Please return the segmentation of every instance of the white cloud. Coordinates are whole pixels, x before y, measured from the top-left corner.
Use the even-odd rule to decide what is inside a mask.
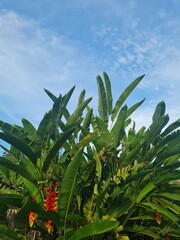
[[[1,115],[8,117],[11,121],[26,117],[35,122],[40,120],[45,111],[48,111],[51,101],[45,95],[42,88],[46,88],[58,95],[67,92],[75,83],[79,92],[88,85],[90,87],[95,77],[98,70],[98,64],[96,67],[93,60],[90,55],[87,57],[68,40],[63,36],[56,35],[48,29],[43,29],[37,22],[18,15],[16,13],[4,11],[0,13],[0,85],[0,107]],[[74,95],[73,100],[76,101],[77,95]],[[91,93],[92,88],[88,89]]]

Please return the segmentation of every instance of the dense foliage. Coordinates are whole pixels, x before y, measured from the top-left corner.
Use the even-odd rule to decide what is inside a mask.
[[[74,86],[66,95],[57,97],[47,90],[45,90],[53,102],[52,109],[45,114],[37,129],[27,119],[22,119],[22,126],[12,125],[0,120],[0,138],[9,144],[11,148],[1,147],[5,152],[0,158],[0,238],[13,240],[28,239],[56,239],[60,240],[97,239],[133,239],[179,239],[180,209],[180,190],[178,180],[180,176],[179,172],[180,162],[180,119],[167,126],[170,117],[165,112],[165,102],[159,102],[152,118],[152,123],[148,129],[144,127],[136,131],[135,124],[131,124],[131,114],[142,104],[143,100],[128,108],[125,104],[126,100],[144,76],[135,79],[121,94],[114,105],[111,89],[111,84],[107,74],[103,72],[103,79],[97,75],[98,99],[98,109],[99,115],[95,115],[90,105],[91,98],[85,99],[85,90],[81,91],[75,111],[71,114],[68,110],[68,103],[74,91]]]

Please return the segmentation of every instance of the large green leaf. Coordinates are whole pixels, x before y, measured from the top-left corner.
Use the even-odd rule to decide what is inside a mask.
[[[180,136],[177,136],[177,137],[171,140],[167,146],[163,148],[161,152],[157,154],[157,158],[154,164],[155,166],[156,162],[157,162],[159,166],[162,162],[162,160],[167,159],[172,156],[178,154],[180,154]]]
[[[51,120],[50,118],[51,128],[51,137],[54,141],[55,140],[57,139],[58,131],[58,121],[59,113],[61,105],[62,100],[62,96],[60,95],[54,103],[53,106],[51,114]]]
[[[89,108],[88,107],[87,114],[85,116],[83,121],[81,130],[83,135],[85,135],[89,133],[89,130],[92,118],[93,113],[93,109]]]
[[[123,92],[120,96],[116,103],[112,113],[112,120],[113,122],[116,117],[120,109],[127,98],[137,85],[138,85],[145,75],[143,75],[139,77],[132,82]]]
[[[80,149],[70,163],[67,168],[63,178],[60,190],[60,192],[58,200],[58,213],[66,219],[69,211],[72,206],[71,205],[74,193],[74,190],[79,167],[81,162],[82,156],[82,149]]]
[[[69,91],[69,92],[65,94],[62,98],[62,105],[66,107],[71,97],[73,92],[74,92],[75,86],[73,86]]]
[[[73,127],[71,128],[61,135],[60,137],[55,143],[53,147],[50,151],[45,160],[43,166],[43,171],[45,172],[47,171],[50,164],[56,156],[60,149],[63,145],[68,139],[71,136],[75,129],[75,127]]]
[[[149,182],[141,191],[138,195],[136,199],[136,203],[142,202],[141,201],[145,196],[146,198],[148,194],[155,188],[155,184],[153,182]]]
[[[119,113],[119,114],[115,123],[111,131],[112,131],[113,138],[114,142],[114,146],[116,149],[119,145],[125,132],[124,128],[124,124],[126,117],[127,106],[125,105],[121,110]]]
[[[68,239],[71,240],[79,240],[83,238],[87,238],[91,236],[96,236],[96,235],[111,231],[116,228],[119,224],[119,222],[115,220],[100,220],[102,221],[97,221],[90,223],[75,231],[75,233]]]
[[[83,111],[91,100],[92,100],[92,98],[88,98],[88,99],[84,101],[84,102],[79,105],[69,118],[66,124],[67,129],[68,128],[74,125],[76,122],[81,116]]]
[[[105,85],[105,89],[106,91],[107,101],[108,110],[109,116],[112,112],[113,104],[113,100],[111,88],[111,85],[109,77],[106,72],[103,72],[104,79]]]
[[[35,164],[36,164],[37,160],[35,153],[33,152],[29,146],[25,144],[22,140],[17,138],[17,137],[12,134],[4,133],[0,132],[0,139],[1,139],[12,145],[20,151],[25,155]]]
[[[153,122],[149,128],[146,133],[145,139],[145,143],[144,152],[148,149],[150,144],[152,143],[156,136],[158,136],[161,132],[161,131],[165,125],[166,125],[169,120],[169,116],[168,115],[164,115],[160,117]]]
[[[80,93],[78,101],[78,106],[83,102],[85,97],[85,92],[87,91],[84,90]]]
[[[176,129],[180,127],[180,119],[178,119],[178,120],[169,125],[163,132],[161,135],[162,138],[166,136]]]
[[[106,92],[104,84],[102,79],[98,74],[97,79],[98,95],[98,108],[99,114],[101,118],[104,122],[108,122],[108,106]]]
[[[165,112],[165,105],[164,101],[162,101],[159,103],[158,104],[156,107],[155,111],[153,115],[153,121],[157,121],[155,120],[159,119],[159,117],[163,116]]]
[[[30,123],[27,119],[23,118],[22,121],[24,128],[25,132],[26,132],[30,135],[34,137],[36,136],[36,130],[34,126],[33,127],[32,123]]]
[[[36,181],[34,177],[24,168],[19,165],[13,163],[9,160],[6,159],[2,157],[0,157],[0,166],[1,166],[5,168],[9,169],[21,176],[27,179],[34,184],[36,184]]]
[[[156,204],[148,202],[143,202],[145,203],[141,203],[140,206],[144,207],[142,206],[146,207],[146,206],[151,208],[156,211],[163,214],[163,215],[169,219],[173,222],[177,223],[180,219],[177,215],[173,213],[164,207],[162,206],[160,206]]]
[[[31,197],[33,201],[34,201],[41,205],[42,203],[43,205],[42,194],[41,196],[41,191],[40,187],[37,187],[39,186],[33,184],[26,179],[24,177],[23,180],[24,186],[27,191]]]
[[[49,111],[49,112],[45,114],[38,127],[37,131],[37,135],[36,137],[37,141],[35,147],[35,151],[37,156],[40,158],[42,153],[44,141],[45,141],[46,131],[50,123],[51,111]]]

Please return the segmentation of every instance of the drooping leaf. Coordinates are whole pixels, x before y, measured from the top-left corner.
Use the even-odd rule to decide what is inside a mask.
[[[19,139],[13,135],[9,133],[8,135],[8,133],[4,133],[0,132],[0,138],[5,141],[12,145],[20,151],[25,155],[35,164],[36,164],[37,160],[35,153],[31,150],[31,148],[24,143],[21,139]]]
[[[173,221],[173,222],[177,222],[179,221],[179,217],[175,214],[170,211],[162,206],[160,206],[156,204],[148,202],[143,202],[145,203],[141,203],[141,206],[147,206],[151,208],[159,213],[163,214],[165,216],[169,219]]]
[[[83,238],[86,238],[92,236],[96,236],[96,235],[111,231],[112,230],[114,229],[118,226],[119,222],[115,220],[100,220],[102,221],[97,221],[90,223],[75,231],[75,233],[68,239],[71,240],[79,240]]]
[[[36,181],[32,175],[28,172],[27,171],[25,168],[23,168],[19,165],[13,163],[9,160],[2,157],[0,157],[0,166],[4,166],[2,167],[9,169],[14,172],[23,177],[27,179],[34,184],[36,184]]]

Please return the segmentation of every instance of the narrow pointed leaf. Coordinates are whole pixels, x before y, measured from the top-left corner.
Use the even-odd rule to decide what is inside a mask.
[[[143,100],[135,104],[127,110],[126,118],[127,118],[140,106],[142,106],[140,105],[144,102],[145,98]]]
[[[87,91],[83,90],[80,94],[78,101],[78,106],[83,102],[85,97],[85,92]]]
[[[123,92],[120,96],[116,103],[112,113],[112,120],[113,122],[116,117],[120,109],[127,98],[137,85],[138,85],[145,75],[143,75],[139,77],[132,82]]]
[[[50,90],[45,89],[44,90],[46,93],[52,100],[54,103],[57,99],[58,98],[49,91]]]
[[[73,92],[74,92],[75,86],[73,86],[69,91],[69,92],[65,94],[62,98],[62,105],[66,107],[71,97]]]
[[[51,113],[51,120],[50,118],[51,126],[51,138],[54,140],[56,140],[58,131],[57,126],[58,128],[58,120],[59,120],[58,118],[61,104],[62,96],[60,95],[54,103],[53,106]]]
[[[101,77],[98,74],[97,79],[98,95],[98,108],[99,114],[101,118],[104,122],[108,122],[108,109],[107,98],[105,89],[104,84]]]

